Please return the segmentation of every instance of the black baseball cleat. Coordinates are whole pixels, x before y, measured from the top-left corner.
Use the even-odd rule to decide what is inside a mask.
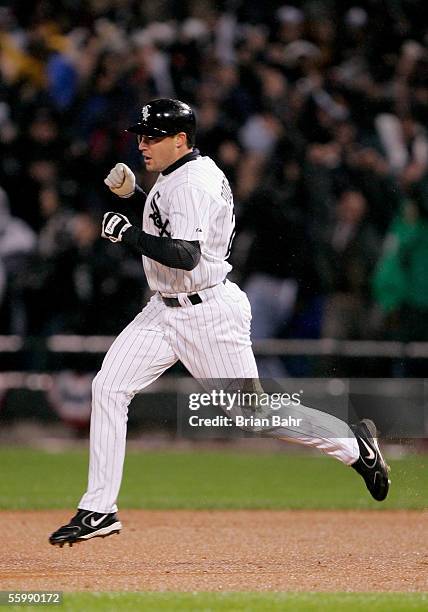
[[[115,533],[120,533],[122,526],[115,513],[99,513],[88,510],[78,509],[76,514],[67,525],[62,526],[49,537],[49,542],[53,545],[57,545],[62,547],[67,543],[71,546],[75,543],[90,539],[96,537],[106,537]]]
[[[376,427],[372,420],[364,419],[357,424],[351,427],[359,446],[360,455],[358,459],[352,466],[363,478],[369,491],[374,499],[378,501],[382,501],[387,497],[390,483],[389,477],[389,467],[386,463],[380,451],[377,440],[377,432]]]

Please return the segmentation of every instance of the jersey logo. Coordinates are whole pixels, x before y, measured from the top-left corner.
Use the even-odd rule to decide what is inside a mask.
[[[168,237],[171,237],[171,232],[167,228],[169,224],[169,219],[166,219],[164,223],[159,209],[156,203],[160,197],[160,193],[156,192],[153,197],[150,204],[151,208],[153,212],[149,216],[153,221],[155,227],[159,229],[159,236],[161,237],[165,235]]]
[[[150,105],[145,105],[142,109],[142,119],[145,123],[150,115]]]
[[[101,517],[102,518],[96,519],[93,517],[91,517],[90,522],[91,526],[94,528],[98,526],[106,517],[107,515],[106,514],[101,516]]]

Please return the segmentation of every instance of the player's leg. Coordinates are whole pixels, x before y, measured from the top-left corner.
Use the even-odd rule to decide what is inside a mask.
[[[267,435],[288,441],[315,448],[339,460],[346,465],[351,466],[363,477],[367,487],[374,499],[381,501],[386,498],[389,488],[389,469],[382,455],[378,445],[376,428],[373,422],[366,419],[355,425],[350,426],[344,421],[328,413],[299,404],[288,403],[274,415],[280,420],[278,426],[273,420],[273,413],[271,409],[267,416],[267,426],[263,429]]]
[[[87,491],[80,500],[78,512],[72,520],[51,535],[50,543],[61,546],[94,537],[104,537],[120,530],[121,525],[116,515],[116,501],[121,483],[125,453],[128,406],[135,394],[159,377],[163,372],[177,361],[177,357],[167,341],[163,323],[163,313],[166,307],[156,295],[149,303],[121,333],[116,339],[105,356],[101,369],[93,381],[93,391],[90,438],[90,455],[88,485]]]
[[[173,328],[172,341],[176,353],[193,376],[202,381],[217,381],[219,386],[235,380],[245,385],[245,380],[258,378],[257,368],[252,350],[250,337],[251,309],[245,293],[235,284],[228,281],[225,285],[221,284],[202,293],[203,302],[195,306],[171,309],[168,313],[169,326]],[[305,406],[300,405],[293,408],[294,419],[300,419],[298,427],[269,427],[267,433],[271,436],[313,447],[338,459],[349,466],[359,458],[358,444],[353,432],[347,424],[333,416]]]
[[[128,406],[135,394],[156,380],[163,372],[177,361],[177,357],[167,341],[163,324],[163,314],[166,307],[156,295],[150,302],[120,334],[113,343],[106,355],[101,368],[93,382],[92,408],[90,438],[90,457],[88,489],[79,503],[80,508],[109,513],[117,511],[116,501],[121,481],[125,452]]]

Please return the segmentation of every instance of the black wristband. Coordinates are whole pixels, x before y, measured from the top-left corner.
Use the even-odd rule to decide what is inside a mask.
[[[143,189],[137,184],[135,186],[134,197],[136,194],[139,198],[143,198],[144,202],[147,197],[147,195]]]

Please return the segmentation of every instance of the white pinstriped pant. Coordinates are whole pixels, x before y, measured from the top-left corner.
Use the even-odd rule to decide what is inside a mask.
[[[146,306],[113,342],[93,383],[88,489],[80,501],[79,508],[105,513],[116,512],[116,502],[121,482],[125,455],[128,406],[134,395],[152,383],[167,369],[179,360],[196,379],[242,379],[259,377],[250,341],[251,308],[246,295],[235,283],[227,282],[199,292],[203,300],[202,304],[173,308],[165,305],[158,294],[154,295]],[[327,415],[327,419],[334,419],[331,423],[322,422],[322,430],[315,427],[297,434],[282,428],[270,434],[319,448],[348,464],[358,457],[355,439],[337,438],[337,419]],[[310,411],[314,424],[322,413],[302,406],[302,410]]]

